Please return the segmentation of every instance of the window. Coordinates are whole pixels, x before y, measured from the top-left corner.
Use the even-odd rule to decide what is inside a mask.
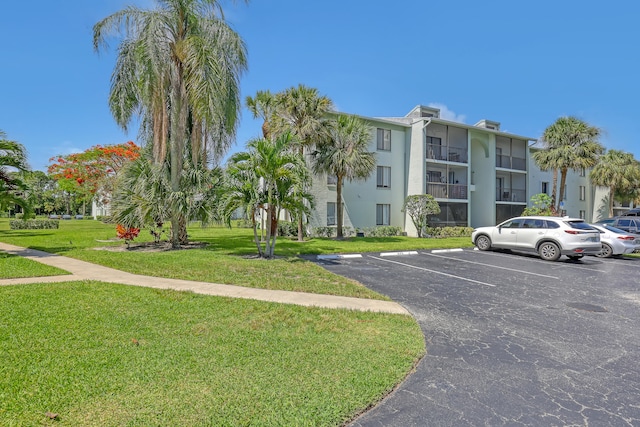
[[[332,226],[337,224],[336,219],[336,202],[327,202],[327,226]]]
[[[390,225],[390,204],[376,204],[376,225]]]
[[[547,194],[549,194],[548,190],[549,186],[549,182],[542,182],[541,191],[541,193],[549,195]]]
[[[580,186],[580,200],[583,201],[586,199],[586,187],[584,186]]]
[[[327,185],[332,186],[338,185],[337,184],[337,176],[333,175],[327,175]]]
[[[377,128],[377,149],[379,150],[390,151],[391,149],[390,145],[391,135],[391,130],[387,129]]]
[[[586,176],[586,172],[585,168],[581,168],[579,176],[584,177]]]
[[[584,210],[580,210],[579,212],[579,216],[581,219],[585,219],[586,217],[586,211]]]
[[[441,138],[437,137],[426,136],[427,158],[431,159],[440,160],[445,160],[446,149],[442,149],[442,142]]]
[[[377,187],[380,188],[390,188],[390,175],[391,167],[379,166],[377,168]]]

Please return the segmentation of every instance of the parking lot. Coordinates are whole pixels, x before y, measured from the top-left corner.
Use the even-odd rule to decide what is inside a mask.
[[[327,257],[316,261],[328,270],[354,279],[404,305],[417,319],[425,336],[427,354],[412,375],[381,404],[355,421],[354,426],[403,425],[557,425],[640,426],[640,259],[603,259],[587,257],[575,262],[563,257],[557,262],[542,261],[536,256],[465,249],[454,251],[417,251],[401,253],[356,254],[345,257]]]

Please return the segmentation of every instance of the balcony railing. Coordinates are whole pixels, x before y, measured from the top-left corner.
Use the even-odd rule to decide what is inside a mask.
[[[468,185],[458,184],[434,183],[427,183],[427,194],[431,194],[435,198],[461,199],[466,200],[467,198]]]
[[[509,156],[505,155],[496,155],[496,167],[503,168],[521,170],[526,170],[526,159],[522,158]]]
[[[468,152],[467,148],[451,147],[433,144],[427,144],[427,159],[448,161],[462,163],[468,163]]]
[[[504,189],[496,188],[496,201],[509,202],[526,202],[526,190],[514,189]]]

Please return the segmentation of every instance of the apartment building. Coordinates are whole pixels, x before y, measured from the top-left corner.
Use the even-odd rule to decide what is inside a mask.
[[[576,171],[570,169],[567,174],[563,198],[560,202],[561,210],[560,214],[584,219],[590,222],[594,222],[609,217],[609,188],[592,185],[589,177],[590,169],[581,169]],[[543,193],[552,196],[553,176],[553,171],[541,171],[531,158],[529,166],[529,187],[531,195]],[[613,216],[622,215],[627,211],[635,207],[632,201],[613,201]],[[557,195],[559,198],[560,175],[558,172]],[[537,148],[531,148],[532,152]]]
[[[430,223],[435,226],[479,226],[493,224],[521,213],[530,198],[529,181],[529,145],[536,139],[500,131],[499,122],[486,120],[470,125],[441,119],[439,109],[418,105],[403,117],[372,118],[363,116],[375,130],[369,150],[377,153],[377,166],[371,177],[365,181],[345,183],[343,190],[344,226],[356,228],[390,225],[400,227],[410,235],[416,235],[416,231],[410,219],[402,210],[405,197],[416,194],[432,194],[439,203],[442,213],[431,218]],[[316,209],[310,220],[310,227],[334,226],[336,222],[336,205],[335,178],[324,176],[315,176],[312,191],[316,199]]]

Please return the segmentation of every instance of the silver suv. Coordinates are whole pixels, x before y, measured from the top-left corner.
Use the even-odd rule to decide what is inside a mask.
[[[482,227],[474,229],[472,236],[473,243],[481,250],[489,250],[493,248],[497,248],[537,252],[542,259],[554,261],[565,255],[571,259],[576,260],[587,254],[598,254],[602,249],[599,232],[587,224],[583,219],[564,217],[528,216],[512,218],[496,226]]]

